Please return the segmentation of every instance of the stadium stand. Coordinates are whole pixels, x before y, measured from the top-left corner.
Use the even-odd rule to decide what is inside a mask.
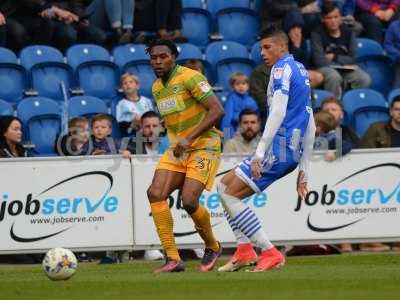
[[[182,4],[183,8],[191,7],[194,8],[203,8],[203,10],[206,6],[206,1],[204,0],[182,0]]]
[[[60,106],[53,100],[43,97],[30,97],[22,100],[17,107],[17,115],[22,121],[24,128],[24,140],[28,141],[34,145],[33,151],[36,156],[55,156],[54,147],[54,143],[61,130],[61,117]]]
[[[319,89],[314,89],[312,92],[313,105],[313,109],[317,111],[318,110],[320,110],[322,102],[327,98],[330,97],[334,96],[334,94],[328,91]]]
[[[0,99],[0,116],[7,116],[14,115],[14,110],[11,104],[5,101]]]
[[[102,47],[96,45],[86,44],[80,44],[69,48],[66,53],[68,63],[73,68],[76,82],[77,82],[85,95],[89,95],[97,97],[103,100],[108,104],[110,104],[113,98],[117,95],[117,91],[119,84],[119,68],[111,61],[111,57],[108,51]]]
[[[355,115],[358,114],[357,118],[358,124],[362,123],[363,125],[365,122],[365,116],[360,118],[360,114],[369,115],[375,119],[378,118],[379,112],[386,113],[387,115],[387,108],[388,108],[386,100],[381,93],[371,89],[355,89],[349,91],[345,93],[342,100],[343,106],[345,113],[345,123],[349,125],[354,128],[355,124]],[[359,125],[359,132],[362,131],[363,126]],[[375,114],[370,112],[378,112]]]
[[[367,56],[376,55],[384,55],[384,50],[381,44],[371,39],[365,38],[357,38],[357,59]]]
[[[400,88],[399,88],[392,90],[388,95],[388,104],[390,107],[390,105],[394,98],[400,95]]]
[[[210,36],[213,29],[213,25],[211,14],[207,10],[200,8],[191,8],[184,8],[182,15],[182,21],[183,33],[187,38],[189,42],[202,48],[205,48],[209,42]]]
[[[222,35],[224,40],[231,41],[235,41],[242,44],[247,46],[249,48],[256,42],[260,24],[258,16],[256,12],[250,9],[238,8],[231,8],[227,9],[221,10],[217,13],[216,20],[216,30]]]
[[[14,105],[16,105],[23,97],[28,85],[26,71],[22,66],[18,64],[17,56],[9,49],[0,47],[0,79],[1,85],[0,94],[0,98]]]
[[[63,54],[57,49],[52,47],[46,46],[38,45],[36,46],[30,46],[23,49],[20,54],[21,65],[28,71],[30,85],[33,90],[37,92],[39,96],[46,97],[59,101],[63,101],[64,97],[63,91],[61,85],[63,84],[68,94],[73,82],[72,68],[64,62]]]
[[[107,114],[108,110],[107,106],[104,101],[96,97],[90,96],[77,96],[70,98],[68,110],[69,118],[80,116],[86,117],[87,119],[91,119],[95,115],[100,113]]]
[[[207,10],[214,16],[215,16],[222,10],[224,10],[234,8],[242,8],[247,9],[251,7],[251,1],[249,0],[219,0],[215,1],[210,0],[212,1],[207,1]]]

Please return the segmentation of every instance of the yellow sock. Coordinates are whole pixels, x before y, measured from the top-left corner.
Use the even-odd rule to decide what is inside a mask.
[[[197,210],[192,214],[191,213],[191,217],[195,224],[195,226],[199,234],[204,241],[207,248],[211,248],[214,252],[219,250],[219,245],[214,236],[211,225],[210,220],[210,215],[207,210],[203,207],[199,206]]]
[[[173,234],[173,221],[169,206],[168,207],[168,202],[164,200],[159,202],[151,203],[151,210],[153,218],[157,231],[160,240],[163,247],[168,257],[174,260],[181,260],[176,246],[175,241]]]

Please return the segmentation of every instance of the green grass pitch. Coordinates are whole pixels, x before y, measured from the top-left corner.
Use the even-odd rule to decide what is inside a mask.
[[[288,299],[292,300],[303,299],[400,299],[400,254],[365,255],[361,254],[324,257],[302,257],[288,258],[285,268],[265,273],[248,273],[243,271],[222,274],[215,271],[205,274],[197,272],[198,261],[186,262],[186,272],[177,274],[166,274],[154,275],[150,272],[162,262],[135,261],[130,263],[115,265],[100,265],[93,263],[81,263],[76,273],[70,280],[55,282],[48,280],[41,269],[41,265],[0,265],[0,300],[17,299],[97,299],[117,300],[134,299],[186,299],[190,300],[227,299]],[[225,257],[218,263],[226,262]]]

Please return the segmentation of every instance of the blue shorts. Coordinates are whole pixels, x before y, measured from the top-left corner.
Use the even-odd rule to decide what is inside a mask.
[[[294,156],[293,152],[290,148],[286,147],[286,152],[282,155],[279,150],[279,146],[276,142],[272,147],[272,151],[269,151],[262,163],[263,167],[261,174],[261,177],[257,179],[252,177],[251,172],[251,162],[252,156],[248,157],[242,162],[241,162],[235,170],[236,175],[246,183],[250,187],[257,193],[264,191],[267,187],[277,180],[281,178],[290,173],[297,168],[298,164],[298,159],[296,160]]]

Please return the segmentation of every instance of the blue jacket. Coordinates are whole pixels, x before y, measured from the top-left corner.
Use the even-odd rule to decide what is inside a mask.
[[[337,5],[343,16],[354,15],[355,7],[355,0],[334,0],[336,1],[332,1]],[[319,5],[321,8],[324,4],[325,0],[318,0]]]
[[[395,20],[397,21],[392,22],[386,32],[384,44],[384,48],[389,56],[396,62],[400,62],[400,20]]]
[[[242,95],[235,92],[231,92],[228,96],[226,101],[224,105],[225,114],[222,120],[221,125],[221,129],[225,134],[224,138],[227,139],[233,137],[238,126],[240,112],[246,109],[250,109],[259,113],[259,109],[257,103],[252,97],[247,94]]]

